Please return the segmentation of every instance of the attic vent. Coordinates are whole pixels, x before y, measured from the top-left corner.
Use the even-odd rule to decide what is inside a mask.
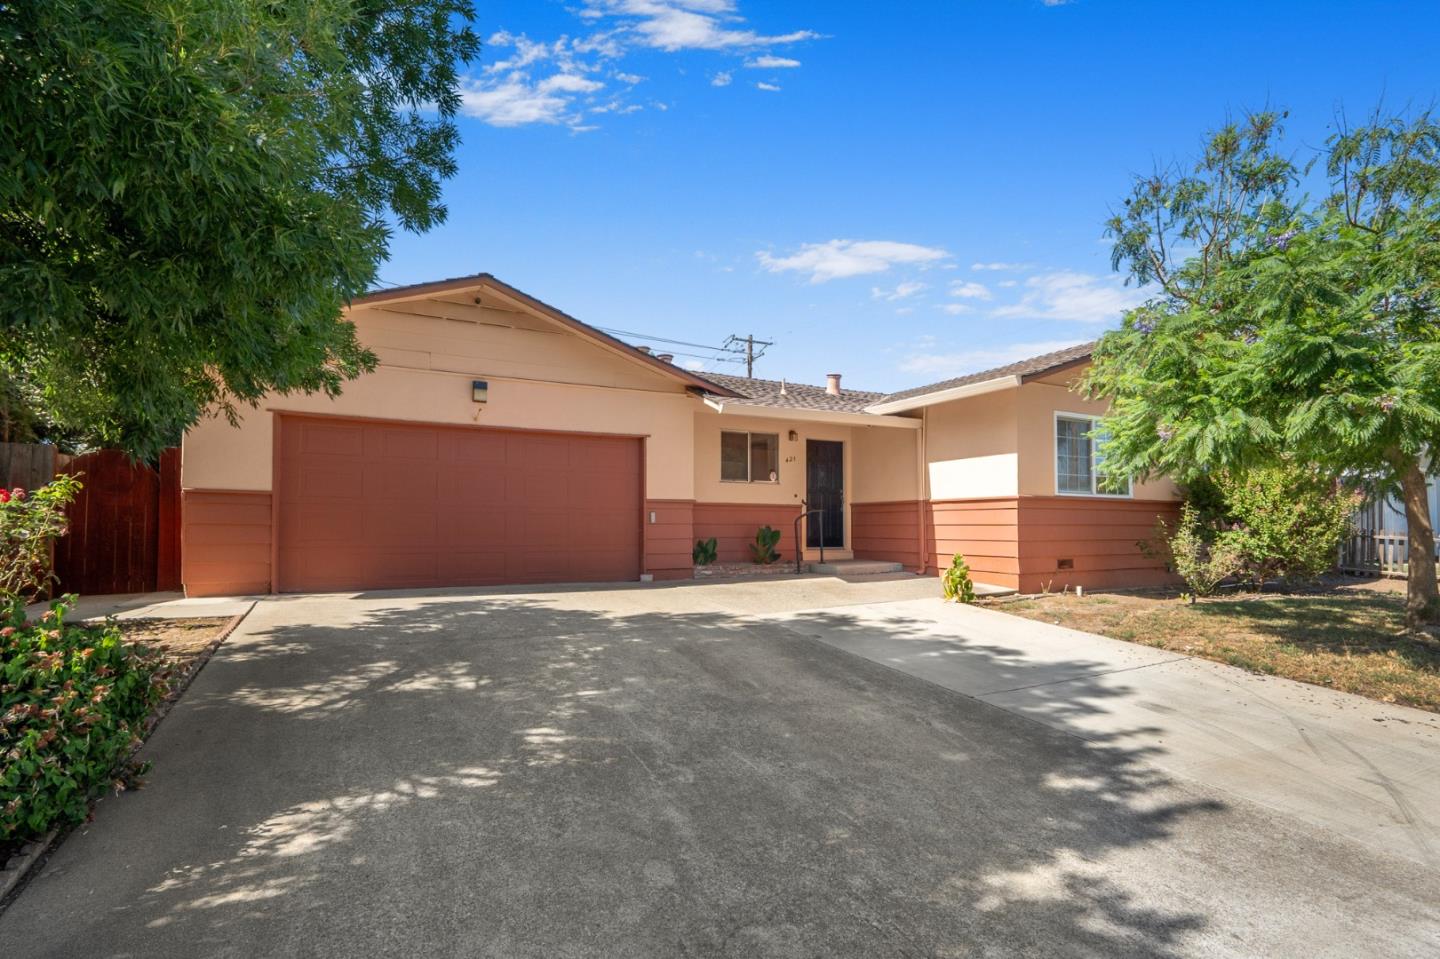
[[[1074,570],[1074,560],[1070,558],[1057,559],[1057,570]]]
[[[651,354],[651,347],[643,345],[635,347],[637,350],[643,353],[647,354]]]
[[[656,358],[661,361],[667,363],[673,363],[675,355],[663,353],[661,354],[656,354]]]

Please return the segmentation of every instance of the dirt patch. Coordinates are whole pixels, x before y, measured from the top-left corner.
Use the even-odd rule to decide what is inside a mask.
[[[1085,595],[1057,594],[981,603],[1011,614],[1237,666],[1258,673],[1278,676],[1440,713],[1440,643],[1404,633],[1404,592],[1387,581],[1335,580],[1303,592],[1245,594],[1217,597],[1189,604],[1176,592],[1159,590]]]

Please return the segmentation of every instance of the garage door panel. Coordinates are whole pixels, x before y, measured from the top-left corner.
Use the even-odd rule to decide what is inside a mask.
[[[380,544],[385,546],[387,555],[406,549],[423,547],[432,550],[440,545],[438,531],[440,524],[439,516],[433,509],[421,510],[412,508],[394,508],[386,507],[365,511],[362,522],[364,527],[363,544]],[[352,513],[351,526],[357,523]]]
[[[306,511],[283,512],[280,527],[281,538],[300,547],[310,547],[322,544],[334,545],[341,544],[357,545],[363,542],[362,516],[357,516],[356,509],[351,504],[319,502]]]
[[[298,481],[292,488],[283,491],[307,498],[339,500],[344,499],[362,500],[365,496],[365,478],[361,459],[354,462],[333,463],[328,461],[318,462],[308,465],[299,472]]]
[[[308,455],[360,456],[364,454],[364,443],[365,435],[363,426],[356,424],[343,424],[313,421],[301,423],[293,437],[298,451]]]
[[[432,463],[406,463],[398,470],[385,468],[379,464],[367,464],[367,494],[380,497],[386,500],[422,500],[434,504],[439,486],[440,467]]]
[[[441,525],[441,543],[454,546],[482,543],[505,543],[511,541],[507,531],[511,516],[502,507],[472,508],[444,511],[445,521]]]
[[[447,553],[441,557],[439,578],[444,585],[496,585],[515,581],[508,568],[509,558],[507,552],[494,550],[460,550]]]
[[[442,447],[448,451],[449,462],[456,464],[479,464],[489,466],[497,466],[505,463],[507,445],[505,437],[501,434],[481,431],[448,431],[445,436]]]
[[[347,421],[333,422],[287,417],[282,420],[278,532],[280,588],[288,590],[356,589],[416,586],[629,580],[640,572],[643,485],[641,448],[638,439]]]
[[[434,462],[438,459],[439,447],[437,431],[429,429],[413,428],[381,428],[378,432],[378,456],[383,459],[408,459]]]

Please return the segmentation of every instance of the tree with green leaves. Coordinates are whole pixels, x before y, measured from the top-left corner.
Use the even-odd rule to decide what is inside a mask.
[[[145,457],[154,454],[210,410],[230,414],[274,390],[338,393],[343,383],[375,365],[341,314],[349,300],[373,286],[393,225],[421,232],[444,219],[439,183],[455,173],[459,69],[479,52],[470,0],[48,0],[42,3],[0,3],[0,339],[0,365],[12,380],[10,395],[30,397],[48,422]]]
[[[1115,268],[1158,292],[1099,342],[1083,388],[1113,401],[1105,421],[1107,470],[1138,475],[1166,474],[1182,481],[1220,469],[1236,471],[1278,462],[1305,463],[1333,475],[1363,478],[1401,491],[1409,530],[1407,621],[1413,629],[1440,620],[1433,531],[1427,505],[1426,469],[1440,444],[1440,128],[1428,113],[1396,120],[1376,115],[1361,127],[1340,126],[1314,161],[1302,164],[1281,151],[1281,114],[1260,113],[1216,131],[1192,169],[1163,169],[1136,179],[1131,193],[1109,222]]]

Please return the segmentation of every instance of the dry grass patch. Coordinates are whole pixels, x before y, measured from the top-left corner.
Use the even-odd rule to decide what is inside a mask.
[[[1076,596],[1059,594],[986,604],[1007,613],[1237,666],[1251,671],[1319,685],[1380,700],[1440,712],[1440,642],[1407,636],[1403,631],[1403,594],[1382,584],[1377,587],[1333,586],[1313,593],[1245,595],[1204,600],[1190,606],[1177,593],[1157,591]]]

